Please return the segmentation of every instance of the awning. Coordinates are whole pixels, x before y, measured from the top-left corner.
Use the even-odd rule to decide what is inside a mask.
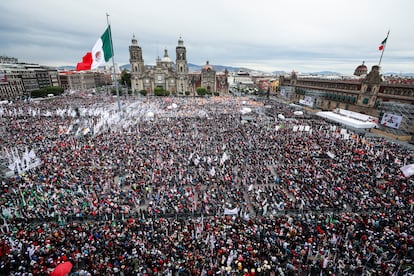
[[[362,121],[358,120],[333,112],[327,111],[323,111],[325,112],[318,112],[315,114],[323,118],[339,123],[355,128],[364,129],[374,128],[377,126],[376,123],[368,121]]]

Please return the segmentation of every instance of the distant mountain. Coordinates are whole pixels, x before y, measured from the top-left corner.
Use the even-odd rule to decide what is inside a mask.
[[[275,76],[280,75],[284,75],[288,74],[284,71],[280,70],[278,71],[274,71],[270,73],[273,75],[277,75]]]
[[[240,70],[246,71],[250,72],[255,70],[239,67],[226,66],[222,65],[214,65],[212,64],[213,69],[218,72],[223,72],[226,70],[230,72],[237,72]],[[198,65],[190,63],[188,64],[189,68],[189,71],[201,71],[204,66],[205,65]]]
[[[126,65],[122,65],[119,67],[120,71],[121,71],[125,70],[130,71],[130,64],[124,64]]]
[[[201,71],[201,70],[203,66],[190,63],[188,63],[189,71]]]
[[[414,73],[400,73],[392,72],[388,72],[383,74],[385,76],[392,76],[407,77],[414,77]]]
[[[60,66],[55,68],[58,70],[63,71],[71,71],[76,69],[76,67],[74,66]]]
[[[215,71],[219,72],[223,72],[227,69],[230,72],[237,72],[240,70],[246,71],[248,72],[252,72],[257,71],[252,69],[240,67],[236,67],[220,65],[211,65]],[[201,71],[204,66],[205,65],[199,65],[191,63],[188,63],[189,71],[197,72]],[[130,64],[125,64],[120,66],[120,70],[130,70]]]
[[[237,67],[221,65],[212,65],[213,69],[219,72],[223,72],[227,69],[229,72],[233,72],[244,71],[248,72],[251,74],[270,74],[274,76],[290,74],[291,73],[281,70],[269,72],[266,72],[258,70],[242,67]],[[318,71],[316,72],[298,72],[299,75],[326,76],[344,76],[341,73],[333,71]],[[391,72],[387,72],[382,75],[387,76],[412,77],[414,77],[414,73],[403,73]],[[189,71],[200,72],[205,65],[197,65],[192,63],[188,63]],[[56,68],[59,70],[75,70],[76,66],[61,66]],[[119,67],[120,71],[124,70],[130,71],[130,64],[124,64]]]
[[[341,76],[342,74],[337,72],[331,71],[321,71],[317,72],[313,72],[303,73],[308,75],[323,76]]]

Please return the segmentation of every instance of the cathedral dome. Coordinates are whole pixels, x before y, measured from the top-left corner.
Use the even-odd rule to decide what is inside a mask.
[[[164,51],[164,55],[162,59],[160,60],[165,63],[169,63],[173,62],[168,55],[168,52],[166,48]]]
[[[163,62],[172,62],[172,60],[168,57],[164,57],[160,60]]]
[[[213,68],[209,63],[209,62],[208,60],[204,66],[203,66],[202,70],[205,71],[209,71],[213,70]]]
[[[368,71],[367,68],[368,67],[364,64],[364,60],[363,63],[356,68],[354,72],[355,77],[356,76],[359,76],[366,75]]]

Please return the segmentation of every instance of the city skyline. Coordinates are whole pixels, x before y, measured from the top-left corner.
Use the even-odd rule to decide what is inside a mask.
[[[212,64],[249,68],[269,72],[294,70],[298,72],[334,71],[351,76],[356,66],[364,61],[368,68],[378,63],[381,53],[377,48],[391,30],[381,64],[383,72],[414,73],[414,35],[409,30],[414,2],[407,0],[394,1],[392,5],[386,0],[350,1],[272,1],[260,0],[253,3],[249,1],[219,1],[199,2],[182,0],[174,1],[153,0],[112,2],[106,1],[59,2],[48,0],[31,1],[18,0],[0,4],[3,13],[0,22],[0,55],[18,58],[19,62],[31,62],[52,66],[75,66],[106,29],[106,12],[110,17],[115,56],[115,61],[118,65],[129,64],[129,47],[134,33],[142,50],[145,64],[154,64],[157,57],[162,57],[166,48],[171,59],[175,60],[175,49],[179,37],[183,38],[188,55],[188,62],[201,65],[208,61]]]

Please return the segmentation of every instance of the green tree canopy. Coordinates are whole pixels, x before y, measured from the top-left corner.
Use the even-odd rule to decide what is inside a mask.
[[[163,87],[155,87],[154,90],[154,95],[157,96],[168,96],[170,94],[168,90],[167,92]]]
[[[124,85],[126,84],[128,87],[131,87],[131,75],[128,71],[124,69],[121,73],[121,84]]]
[[[61,87],[46,87],[44,88],[32,91],[31,93],[31,97],[36,98],[43,97],[47,97],[49,93],[50,94],[53,94],[54,96],[58,96],[62,94],[64,91],[65,90]]]
[[[207,91],[206,88],[202,87],[199,87],[196,89],[197,95],[202,96],[206,95]]]

